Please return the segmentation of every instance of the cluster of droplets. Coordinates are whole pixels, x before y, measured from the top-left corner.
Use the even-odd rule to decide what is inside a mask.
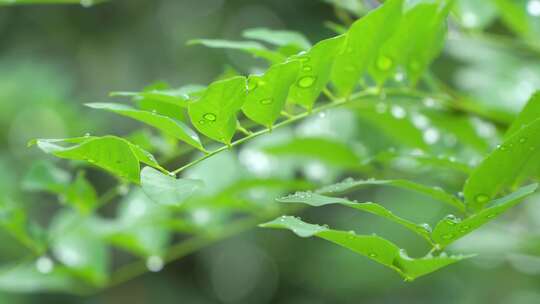
[[[203,114],[203,115],[201,120],[199,120],[199,124],[203,125],[207,123],[214,123],[217,119],[217,115],[211,112]]]
[[[304,75],[299,78],[296,83],[297,86],[302,89],[306,89],[310,88],[316,83],[317,77],[313,75],[309,74],[310,75]],[[305,73],[309,73],[313,71],[313,67],[310,64],[310,60],[312,59],[308,56],[304,54],[298,57],[298,58],[302,65],[301,71]]]

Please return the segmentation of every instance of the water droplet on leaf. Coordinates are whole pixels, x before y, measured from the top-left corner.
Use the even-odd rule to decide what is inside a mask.
[[[217,118],[215,114],[211,113],[207,113],[203,115],[203,118],[207,121],[213,122],[216,121],[216,117]]]
[[[311,87],[315,83],[315,79],[317,79],[313,76],[305,76],[301,78],[298,81],[297,85],[301,88],[307,88]]]

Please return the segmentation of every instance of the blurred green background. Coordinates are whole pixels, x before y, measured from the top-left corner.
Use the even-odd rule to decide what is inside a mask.
[[[37,218],[45,218],[54,211],[53,198],[42,194],[28,194],[20,190],[20,180],[33,162],[46,157],[34,149],[27,149],[26,142],[32,138],[57,138],[96,134],[129,134],[137,125],[109,115],[99,115],[84,107],[81,103],[105,101],[110,91],[136,91],[156,81],[166,81],[174,87],[195,83],[206,84],[230,67],[244,74],[262,69],[265,64],[246,55],[235,52],[186,46],[187,41],[194,38],[215,38],[240,39],[243,29],[257,27],[302,31],[312,42],[334,35],[323,23],[337,20],[333,7],[324,1],[310,0],[151,0],[116,0],[88,8],[76,5],[45,5],[0,7],[0,194],[26,201]],[[412,283],[405,283],[392,272],[346,250],[315,239],[299,239],[288,233],[255,229],[217,243],[166,266],[160,273],[147,273],[123,284],[87,297],[49,293],[28,295],[0,291],[0,303],[326,303],[514,303],[519,304],[540,303],[540,199],[537,195],[500,223],[487,227],[458,243],[455,248],[465,252],[479,252],[479,257],[447,268]],[[537,32],[516,34],[496,18],[495,8],[471,5],[474,1],[458,1],[447,48],[435,65],[435,72],[451,86],[461,90],[505,119],[518,111],[532,92],[540,87],[539,41]],[[322,222],[343,223],[364,232],[381,232],[408,244],[412,253],[426,251],[414,237],[399,232],[382,221],[337,208],[311,210],[302,216],[318,219]],[[383,202],[407,201],[413,204],[392,206],[413,219],[425,220],[443,212],[425,198],[403,192],[384,189],[363,192],[363,197]],[[7,263],[21,256],[23,249],[0,230],[0,262]],[[480,33],[485,26],[491,33],[522,41],[514,44],[501,39],[485,40]],[[102,174],[91,173],[90,178],[101,190],[107,186]],[[424,213],[418,214],[414,206],[421,206]],[[521,245],[526,239],[527,249]]]

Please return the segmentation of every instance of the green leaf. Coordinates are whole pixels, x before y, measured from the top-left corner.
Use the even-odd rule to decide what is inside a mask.
[[[403,0],[388,0],[380,7],[372,11],[354,23],[346,34],[344,45],[338,50],[332,73],[332,81],[340,94],[347,96],[351,93],[369,67],[373,62],[377,62],[383,69],[392,63],[386,58],[382,57],[378,58],[378,53],[381,46],[394,32],[400,21]]]
[[[250,54],[255,57],[259,57],[267,60],[272,63],[279,63],[284,61],[285,57],[277,52],[269,50],[263,45],[257,42],[251,41],[234,41],[214,39],[198,39],[194,40],[190,40],[187,45],[203,45],[210,48],[216,48],[229,49],[240,50]]]
[[[106,232],[106,239],[114,245],[137,255],[144,257],[149,257],[153,256],[160,257],[164,256],[172,235],[171,231],[165,226],[171,217],[171,212],[163,205],[157,205],[146,196],[140,189],[136,189],[128,194],[120,203],[117,216],[108,226]]]
[[[490,206],[461,221],[454,217],[450,216],[440,221],[436,226],[432,235],[434,241],[442,246],[446,246],[464,236],[479,228],[485,224],[493,220],[505,212],[512,207],[523,201],[523,199],[532,194],[537,190],[539,184],[532,184],[521,188],[511,194],[491,202]]]
[[[316,225],[309,224],[290,216],[283,216],[273,221],[260,225],[261,227],[268,228],[287,229],[292,231],[300,237],[308,237],[315,236],[339,245],[392,269],[404,277],[407,281],[411,281],[421,276],[435,271],[439,269],[459,261],[471,257],[469,256],[444,256],[442,255],[437,257],[427,256],[415,259],[408,257],[406,253],[397,246],[389,241],[378,236],[358,235],[353,232],[339,231]]]
[[[265,28],[254,28],[246,30],[242,33],[243,37],[250,39],[258,40],[272,44],[278,46],[287,46],[292,45],[302,50],[306,50],[310,48],[311,44],[303,34],[298,32],[293,31],[281,30],[273,30]]]
[[[96,207],[97,201],[97,194],[91,183],[86,179],[84,171],[79,171],[73,183],[69,185],[65,192],[65,196],[67,203],[71,205],[84,214],[88,214]]]
[[[70,182],[70,177],[69,173],[55,166],[50,161],[40,161],[32,164],[32,165],[22,180],[22,189],[29,191],[46,191],[54,193],[60,193],[64,191]]]
[[[289,61],[281,64],[274,65],[262,76],[251,75],[248,79],[248,93],[244,104],[242,108],[243,113],[250,119],[260,124],[270,128],[275,121],[279,116],[285,105],[290,88],[297,78],[298,73],[300,66],[300,62],[296,61]]]
[[[190,103],[188,109],[191,120],[194,126],[202,133],[212,139],[229,145],[234,134],[238,123],[236,115],[244,103],[247,94],[246,87],[246,79],[243,77],[234,77],[229,79],[215,82],[210,85],[199,100]]]
[[[540,117],[540,91],[537,91],[529,100],[525,106],[521,111],[505,134],[505,139],[509,138],[518,131],[536,120]]]
[[[428,226],[412,222],[395,215],[389,210],[378,204],[370,202],[366,202],[360,203],[342,198],[338,198],[326,196],[310,192],[297,192],[294,194],[277,199],[278,202],[287,203],[301,203],[316,207],[334,204],[337,204],[366,212],[385,218],[406,228],[419,235],[431,243],[431,228]]]
[[[293,138],[286,142],[275,145],[270,145],[264,148],[263,151],[269,154],[279,156],[290,156],[302,159],[316,159],[331,165],[350,168],[361,168],[361,158],[350,146],[338,141],[327,138],[317,137],[299,137],[297,138]]]
[[[101,109],[116,113],[137,120],[153,127],[161,131],[166,134],[184,142],[200,150],[205,151],[197,134],[190,128],[182,122],[159,114],[146,111],[141,111],[125,105],[112,103],[90,103],[86,106],[96,109]]]
[[[381,84],[396,71],[399,66],[403,67],[410,81],[414,84],[423,73],[428,65],[440,51],[443,47],[446,30],[445,20],[449,10],[449,5],[445,3],[445,7],[441,10],[441,3],[437,2],[433,3],[424,3],[420,2],[407,9],[400,21],[395,32],[381,47],[376,61],[371,62],[370,69],[370,74]]]
[[[203,187],[204,187],[204,183],[200,180],[192,179],[182,179],[184,178],[177,179],[174,177],[166,175],[150,167],[144,167],[141,173],[141,182],[144,193],[153,201],[159,204],[175,206],[179,206],[194,193]]]
[[[466,182],[463,190],[467,206],[474,211],[479,211],[492,199],[497,195],[508,188],[518,186],[525,180],[532,177],[538,177],[540,173],[540,135],[540,119],[536,119],[535,121],[515,132],[505,140],[502,144],[483,160],[481,164],[475,169]]]
[[[365,186],[371,185],[390,186],[412,191],[428,196],[436,200],[443,202],[456,208],[461,211],[465,210],[463,203],[457,198],[438,187],[432,187],[420,184],[407,180],[398,179],[394,180],[377,180],[373,179],[363,180],[355,180],[351,178],[348,178],[339,183],[327,186],[315,191],[320,194],[333,195],[341,194],[356,190]]]
[[[140,166],[138,162],[142,162],[165,171],[167,171],[159,166],[151,154],[121,138],[113,136],[96,137],[88,136],[84,137],[63,139],[38,139],[29,143],[29,145],[36,144],[43,151],[61,158],[86,161],[110,172],[133,183],[139,183]],[[65,146],[67,143],[72,145]]]
[[[140,92],[112,92],[109,96],[132,97],[139,100],[146,99],[156,100],[162,102],[167,103],[181,107],[186,108],[189,101],[196,96],[201,92],[204,91],[205,87],[198,85],[188,85],[175,89],[166,89],[162,90],[154,89],[146,91]]]
[[[52,264],[52,269],[48,272],[45,273],[39,272],[37,268],[38,261],[27,262],[15,265],[6,265],[0,268],[0,290],[8,292],[26,292],[31,293],[49,291],[73,292],[77,286],[76,283],[64,267]],[[42,257],[39,259],[48,259],[50,258]]]
[[[0,198],[0,228],[6,231],[14,238],[26,247],[35,253],[42,253],[45,247],[45,245],[42,239],[42,229],[29,220],[27,210],[24,209],[22,205],[13,201],[8,198]]]
[[[292,57],[290,59],[298,59],[302,64],[301,70],[295,85],[291,87],[288,100],[293,103],[298,104],[310,110],[330,79],[331,72],[336,56],[336,52],[343,43],[345,36],[338,36],[330,39],[323,40],[306,52]]]
[[[96,286],[103,286],[107,279],[109,258],[107,249],[98,232],[101,225],[95,218],[89,217],[83,217],[73,212],[64,211],[58,214],[53,220],[51,224],[50,233],[52,237],[51,246],[55,257],[73,273],[88,282]]]

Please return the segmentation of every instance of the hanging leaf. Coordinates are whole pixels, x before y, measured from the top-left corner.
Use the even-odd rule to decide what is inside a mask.
[[[300,66],[300,62],[296,61],[289,61],[281,64],[274,65],[262,76],[251,75],[248,79],[248,93],[244,104],[241,109],[248,118],[266,127],[271,128],[273,124],[279,116],[284,107],[291,85],[295,82]]]
[[[277,199],[278,202],[287,203],[301,203],[316,207],[324,206],[333,204],[337,204],[370,213],[387,219],[404,227],[421,236],[429,242],[431,242],[431,228],[428,226],[414,223],[395,215],[389,210],[378,204],[370,202],[366,202],[360,203],[342,198],[338,198],[326,196],[310,192],[297,192],[297,193]]]
[[[512,193],[499,199],[492,201],[489,207],[478,212],[463,220],[460,220],[452,216],[446,218],[440,221],[436,226],[433,232],[433,240],[442,246],[446,246],[464,236],[479,228],[485,224],[495,219],[512,207],[523,201],[523,199],[532,194],[537,190],[539,184],[532,184],[527,186],[523,187]]]
[[[300,237],[308,237],[315,236],[326,240],[346,248],[356,253],[364,256],[394,270],[407,280],[411,281],[421,276],[432,272],[449,265],[472,256],[442,256],[436,257],[428,256],[416,259],[408,257],[406,253],[394,244],[389,241],[377,236],[358,235],[353,232],[334,230],[317,225],[309,224],[290,216],[283,216],[273,221],[260,225],[261,227],[268,228],[288,229],[292,231]]]
[[[340,94],[348,97],[358,84],[364,74],[372,62],[377,62],[377,65],[385,69],[391,66],[392,62],[390,58],[382,57],[378,57],[378,53],[381,46],[395,31],[400,22],[403,0],[388,0],[378,9],[372,11],[354,23],[345,36],[345,41],[340,49],[338,49],[332,73],[332,81]]]
[[[234,77],[232,78],[212,83],[198,100],[190,103],[188,108],[190,117],[193,124],[200,132],[212,139],[229,145],[236,130],[238,122],[236,115],[244,103],[246,96],[246,79],[243,77]]]
[[[150,167],[144,167],[141,173],[141,182],[144,193],[153,201],[159,204],[178,206],[181,204],[195,192],[202,188],[204,184],[202,181],[194,179],[177,179],[174,177],[166,175]]]
[[[316,191],[318,193],[328,195],[334,195],[341,194],[356,190],[363,187],[371,185],[390,186],[412,191],[428,196],[436,200],[443,202],[456,208],[461,211],[465,210],[464,204],[457,198],[438,187],[432,187],[420,184],[407,180],[378,180],[374,179],[362,180],[355,180],[351,178],[348,178],[339,183],[323,187]]]
[[[487,203],[503,191],[520,184],[527,179],[540,176],[540,140],[540,119],[536,119],[535,121],[515,132],[505,140],[502,144],[483,160],[483,162],[475,169],[466,182],[463,190],[466,203],[471,210],[477,212],[483,208]]]
[[[198,39],[194,40],[190,40],[187,45],[203,45],[210,48],[232,49],[236,50],[240,50],[257,57],[265,59],[271,63],[279,63],[284,61],[285,57],[277,52],[269,50],[263,45],[257,42],[251,41],[236,41],[213,39]]]
[[[97,137],[87,136],[85,137],[62,139],[38,139],[30,142],[29,145],[35,144],[43,151],[61,158],[86,161],[94,165],[104,169],[122,178],[134,183],[139,183],[140,162],[159,168],[163,171],[167,171],[158,165],[152,155],[122,138],[111,136]]]
[[[313,108],[314,103],[325,87],[330,79],[330,75],[336,56],[336,52],[343,43],[345,36],[338,36],[336,37],[324,40],[318,43],[312,48],[306,52],[292,57],[290,59],[296,59],[300,61],[302,65],[295,85],[291,87],[288,99],[290,102],[298,104],[309,110]]]
[[[112,103],[90,103],[86,106],[96,109],[101,109],[116,113],[137,120],[153,127],[163,132],[163,133],[189,144],[194,147],[202,151],[205,151],[197,134],[190,128],[182,122],[159,114],[135,109],[125,105]]]
[[[254,28],[246,30],[242,33],[243,37],[250,39],[259,40],[271,44],[282,47],[287,46],[294,46],[302,50],[306,50],[310,48],[311,44],[307,38],[301,33],[293,31],[281,30],[273,30],[266,28]]]

